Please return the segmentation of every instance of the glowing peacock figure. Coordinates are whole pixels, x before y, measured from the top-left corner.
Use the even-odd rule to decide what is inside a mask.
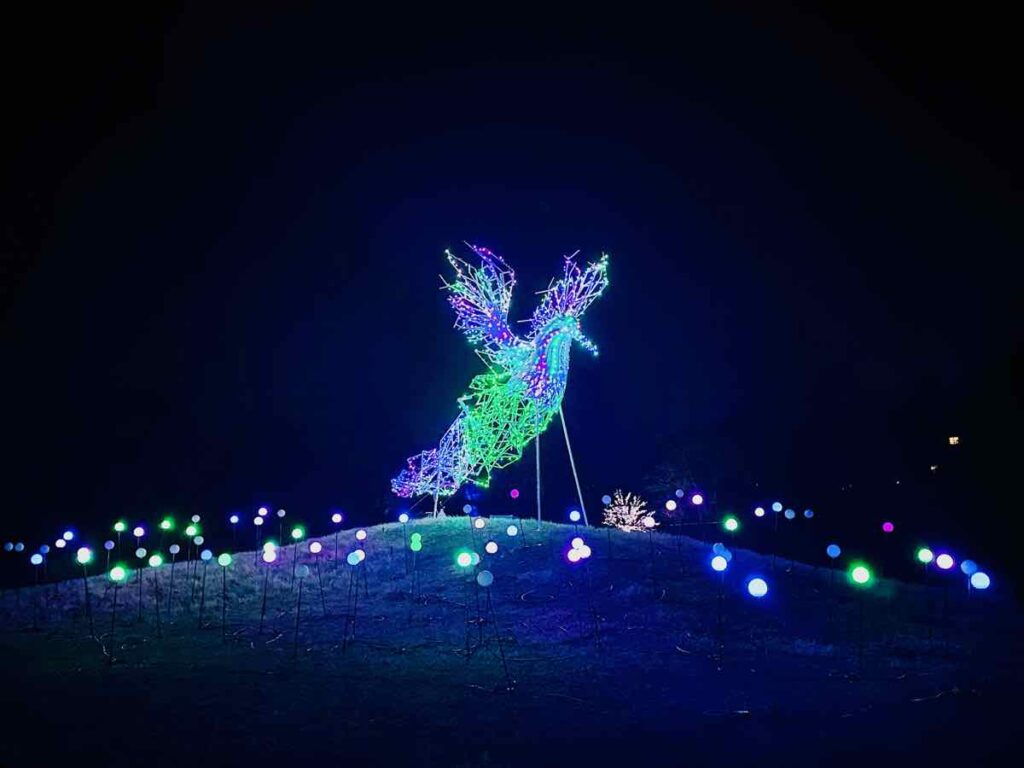
[[[508,315],[512,291],[516,283],[514,271],[498,256],[484,247],[468,246],[481,261],[477,267],[445,251],[455,273],[454,282],[443,282],[457,316],[456,322],[489,369],[471,380],[468,393],[458,399],[461,413],[442,437],[438,447],[408,458],[407,467],[392,482],[392,491],[403,498],[422,495],[451,496],[467,481],[486,487],[493,469],[502,468],[520,459],[525,446],[545,429],[560,408],[567,381],[571,345],[574,340],[596,355],[596,346],[581,333],[580,317],[607,286],[607,256],[581,270],[572,256],[565,258],[564,277],[551,283],[529,321],[530,330],[524,339],[510,329]]]

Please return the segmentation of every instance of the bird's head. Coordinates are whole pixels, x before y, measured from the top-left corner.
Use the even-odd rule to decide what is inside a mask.
[[[595,355],[598,351],[596,346],[582,331],[580,319],[592,302],[600,296],[608,284],[607,272],[608,256],[604,255],[596,262],[587,265],[586,269],[581,269],[575,262],[574,255],[565,258],[564,276],[551,284],[547,290],[542,292],[544,299],[535,311],[531,320],[530,338],[534,340],[547,336],[567,336]]]

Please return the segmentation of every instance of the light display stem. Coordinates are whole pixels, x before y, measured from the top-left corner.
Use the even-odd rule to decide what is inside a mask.
[[[205,585],[208,565],[204,560],[200,592],[200,603],[198,617],[197,628],[202,629],[203,620],[205,605]]]
[[[108,664],[113,665],[116,646],[115,636],[116,620],[118,600],[119,585],[116,581],[113,588],[114,591],[112,605],[110,636],[109,642],[110,646],[108,657]]]
[[[90,637],[95,637],[95,632],[91,607],[91,599],[88,581],[87,566],[83,563],[82,570],[82,575],[84,591],[85,603],[86,612],[89,624]]]

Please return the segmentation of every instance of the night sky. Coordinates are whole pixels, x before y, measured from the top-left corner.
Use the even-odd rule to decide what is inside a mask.
[[[148,520],[169,509],[215,517],[265,501],[316,524],[335,506],[371,523],[397,504],[387,485],[407,456],[436,444],[479,363],[458,332],[439,288],[444,248],[474,241],[503,255],[520,276],[512,314],[525,319],[566,253],[611,254],[611,287],[584,318],[584,330],[602,349],[597,359],[575,348],[565,406],[585,490],[591,500],[616,488],[641,489],[654,464],[680,452],[727,505],[780,496],[840,526],[894,515],[925,532],[965,537],[998,556],[997,523],[1011,519],[1021,423],[1020,209],[1018,90],[1006,22],[983,17],[822,17],[790,10],[770,17],[739,11],[703,12],[676,19],[579,16],[534,18],[510,6],[497,18],[391,15],[366,21],[344,13],[252,11],[238,19],[197,10],[27,18],[5,26],[0,251],[0,389],[4,406],[3,535],[42,540],[64,524],[104,527],[116,516]],[[558,426],[543,437],[545,505],[556,517],[574,497]],[[494,475],[493,511],[506,510],[508,487],[531,484],[532,455],[519,468]],[[957,456],[945,444],[951,433],[962,437]]]

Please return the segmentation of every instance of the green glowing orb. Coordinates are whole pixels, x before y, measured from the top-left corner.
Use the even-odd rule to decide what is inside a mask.
[[[218,565],[222,567],[228,567],[232,562],[232,557],[229,553],[224,553],[218,556],[217,561]]]
[[[734,532],[738,530],[739,526],[738,520],[734,517],[730,517],[724,518],[723,525],[726,530],[730,532]]]
[[[110,580],[116,584],[118,584],[126,580],[127,576],[127,569],[120,565],[116,565],[110,570],[109,575]]]
[[[463,550],[457,553],[456,559],[456,563],[459,567],[466,568],[471,567],[473,560],[472,554],[468,551]]]
[[[849,572],[849,579],[855,584],[861,586],[865,586],[869,584],[873,577],[871,570],[864,564],[857,563],[853,564]]]

